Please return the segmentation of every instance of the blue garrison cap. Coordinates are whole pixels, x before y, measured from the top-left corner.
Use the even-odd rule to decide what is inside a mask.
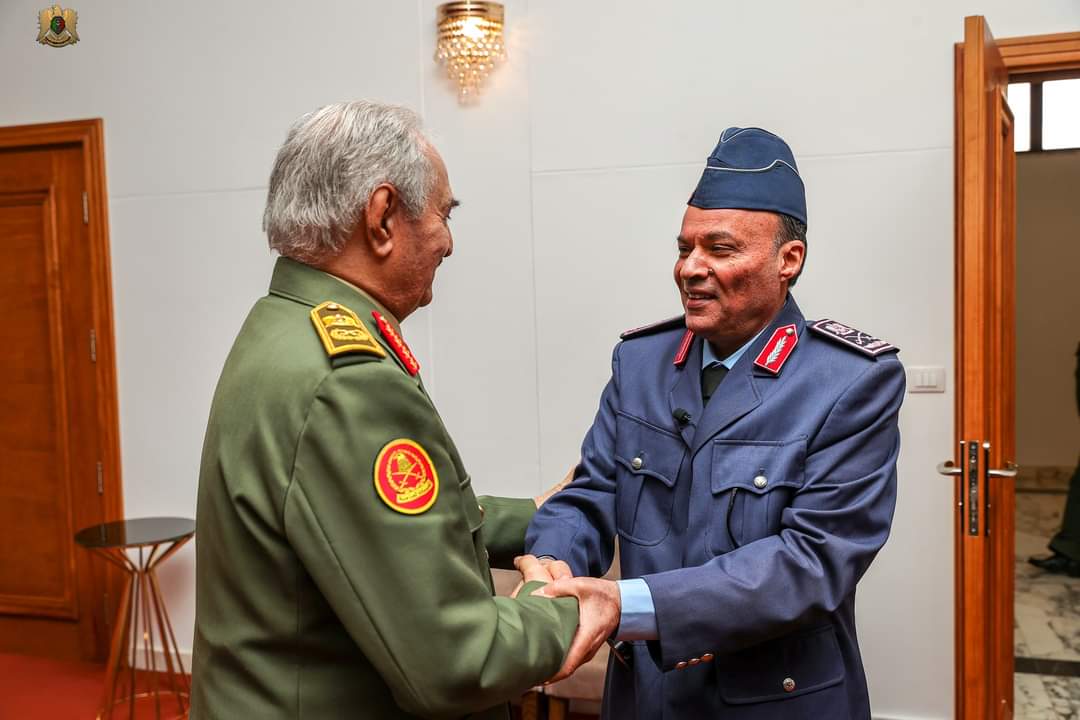
[[[790,148],[780,137],[763,129],[730,127],[723,132],[715,149],[709,157],[701,179],[687,204],[702,209],[728,208],[771,211],[789,215],[807,224],[805,189]]]

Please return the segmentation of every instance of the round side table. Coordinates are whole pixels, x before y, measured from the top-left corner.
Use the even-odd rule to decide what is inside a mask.
[[[178,713],[167,717],[184,718],[187,713],[190,685],[156,576],[156,568],[194,536],[195,525],[192,519],[169,517],[150,517],[111,522],[83,529],[75,535],[75,541],[123,570],[126,577],[113,629],[107,668],[105,692],[98,720],[111,720],[117,706],[127,703],[127,720],[136,718],[136,706],[153,701],[154,717],[162,720],[162,696],[173,696]],[[140,638],[142,642],[144,670],[149,673],[149,690],[139,691],[136,670]],[[167,689],[160,688],[154,637],[161,640]],[[174,703],[167,703],[166,712],[172,712]]]

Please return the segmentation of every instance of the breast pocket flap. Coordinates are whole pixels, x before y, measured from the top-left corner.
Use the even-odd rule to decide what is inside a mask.
[[[633,475],[652,478],[659,481],[669,487],[674,487],[683,458],[686,453],[686,447],[681,437],[637,418],[621,414],[617,418],[615,460]]]
[[[788,441],[753,441],[715,440],[712,446],[712,465],[711,488],[713,495],[736,488],[758,494],[763,494],[778,487],[801,488],[804,481],[806,446],[805,437]]]

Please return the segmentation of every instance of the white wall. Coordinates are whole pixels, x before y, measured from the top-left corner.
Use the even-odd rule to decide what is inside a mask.
[[[998,36],[1059,32],[1080,28],[1080,9],[1073,0],[880,3],[856,1],[741,3],[593,3],[553,0],[507,1],[510,59],[477,107],[461,108],[432,60],[436,0],[389,2],[358,0],[296,4],[261,2],[154,4],[129,0],[80,0],[77,46],[56,50],[33,43],[39,1],[6,0],[0,13],[0,125],[100,116],[105,119],[113,251],[126,514],[193,514],[200,444],[214,381],[241,318],[266,285],[271,261],[258,227],[266,180],[274,153],[293,117],[325,102],[366,96],[401,102],[421,111],[448,163],[454,190],[466,203],[454,216],[455,256],[440,270],[434,306],[409,319],[404,329],[480,490],[525,495],[555,481],[573,461],[607,375],[610,350],[620,330],[678,312],[670,277],[673,238],[686,199],[721,130],[728,125],[762,124],[790,140],[807,181],[810,213],[809,266],[796,294],[807,316],[834,316],[901,346],[905,363],[949,367],[949,393],[908,397],[903,411],[899,498],[893,537],[860,588],[859,625],[874,705],[881,716],[943,718],[952,716],[952,490],[931,468],[950,454],[952,429],[952,43],[961,38],[963,15],[983,12]],[[182,646],[191,636],[193,554],[187,550],[161,570]]]
[[[1074,392],[1077,344],[1080,340],[1080,293],[1075,276],[1080,260],[1080,150],[1039,153],[1022,153],[1017,155],[1017,299],[1016,406],[1017,462],[1022,466],[1044,466],[1073,467],[1080,451],[1080,425]]]

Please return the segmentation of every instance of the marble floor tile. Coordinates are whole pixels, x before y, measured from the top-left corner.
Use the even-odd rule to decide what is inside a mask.
[[[1017,519],[1015,581],[1015,648],[1017,656],[1080,661],[1080,579],[1046,573],[1026,562],[1030,556],[1048,554],[1047,545],[1050,537],[1059,529],[1066,495],[1018,492],[1016,496],[1016,515]]]
[[[1059,717],[1074,719],[1080,715],[1080,678],[1044,676],[1035,676],[1041,677],[1054,711],[1058,713]]]
[[[1029,564],[1028,557],[1048,555],[1047,543],[1060,526],[1066,496],[1062,494],[1017,492],[1016,497],[1016,541],[1014,638],[1016,656],[1025,657],[1080,661],[1080,579],[1046,573]],[[1016,673],[1014,680],[1016,720],[1080,720],[1080,678]]]
[[[1030,720],[1046,717],[1057,720],[1057,715],[1054,711],[1051,699],[1044,685],[1042,676],[1017,673],[1014,678],[1014,717]]]
[[[1019,720],[1077,720],[1080,716],[1080,678],[1061,677],[1040,675],[1016,674],[1014,682],[1014,719]]]

